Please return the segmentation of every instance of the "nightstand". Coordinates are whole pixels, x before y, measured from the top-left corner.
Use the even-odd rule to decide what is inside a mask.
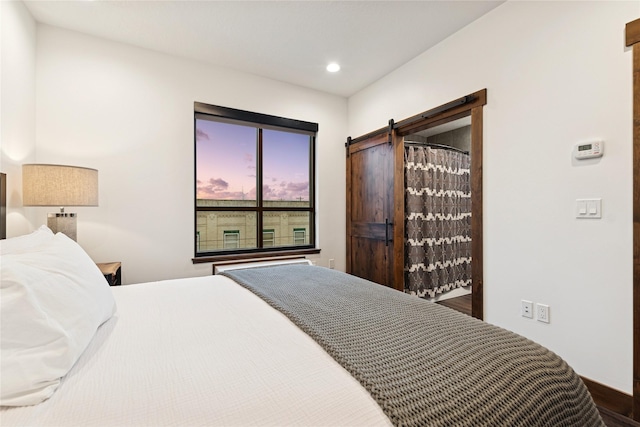
[[[112,262],[110,263],[97,263],[97,265],[107,281],[110,286],[117,286],[121,285],[121,262]]]

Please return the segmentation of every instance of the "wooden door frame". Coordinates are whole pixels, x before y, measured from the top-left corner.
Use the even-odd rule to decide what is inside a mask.
[[[472,316],[479,319],[483,319],[483,203],[483,107],[487,101],[487,90],[483,89],[466,96],[426,111],[397,123],[390,122],[391,135],[395,151],[395,166],[394,177],[404,177],[404,137],[409,135],[465,117],[471,116],[471,189],[472,211],[471,223],[472,243],[471,251],[472,257]],[[393,239],[397,242],[404,241],[405,231],[404,220],[405,216],[404,205],[404,179],[394,179],[394,187],[394,216]],[[404,263],[394,263],[394,283],[404,284]],[[403,259],[404,245],[394,245],[395,256],[399,256]]]
[[[626,47],[632,47],[633,55],[633,286],[633,375],[632,379],[633,393],[631,416],[635,421],[640,421],[640,18],[626,24]]]

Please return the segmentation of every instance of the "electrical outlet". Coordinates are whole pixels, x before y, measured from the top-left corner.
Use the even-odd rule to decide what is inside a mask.
[[[334,269],[335,267],[335,260],[333,259],[329,259],[329,267],[330,269]]]
[[[550,322],[550,308],[548,305],[542,304],[536,304],[537,312],[537,320],[541,322],[548,323]]]
[[[525,300],[521,300],[521,313],[522,317],[531,318],[533,318],[533,302]]]

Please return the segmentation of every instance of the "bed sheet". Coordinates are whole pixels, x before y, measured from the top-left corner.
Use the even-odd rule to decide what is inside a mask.
[[[313,340],[265,302],[228,278],[219,275],[196,278],[163,281],[112,288],[118,308],[116,315],[101,327],[87,349],[50,399],[34,407],[0,408],[0,426],[148,426],[205,425],[209,426],[274,425],[328,426],[332,425],[369,426],[392,424],[363,387]]]

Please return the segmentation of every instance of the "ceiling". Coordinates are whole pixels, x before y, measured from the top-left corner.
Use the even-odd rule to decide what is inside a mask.
[[[38,22],[124,43],[261,76],[346,97],[350,96],[412,59],[499,5],[504,1],[257,1],[114,1],[98,0],[48,1],[25,1],[26,6]],[[333,74],[326,71],[325,66],[332,61],[340,63],[342,70]]]

